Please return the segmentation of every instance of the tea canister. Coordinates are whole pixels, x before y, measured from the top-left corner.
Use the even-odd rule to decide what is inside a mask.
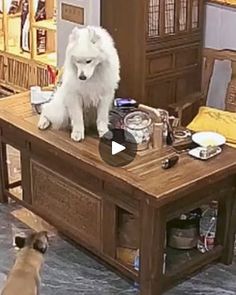
[[[141,111],[138,110],[130,113],[125,116],[124,121],[125,138],[126,142],[130,143],[130,147],[131,149],[144,150],[148,148],[149,144],[152,134],[153,128],[152,124],[152,120],[149,115],[145,112]]]

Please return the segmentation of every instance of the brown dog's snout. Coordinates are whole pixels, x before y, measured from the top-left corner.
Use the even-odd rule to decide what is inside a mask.
[[[33,248],[38,251],[42,253],[43,254],[47,251],[48,247],[49,238],[48,237],[48,233],[46,231],[42,231],[42,232],[37,233],[34,240],[33,244]]]

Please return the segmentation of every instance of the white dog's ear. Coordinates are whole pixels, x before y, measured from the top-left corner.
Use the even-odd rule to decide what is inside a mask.
[[[69,42],[73,42],[78,40],[79,36],[79,29],[76,27],[74,27],[69,37]]]
[[[91,28],[88,28],[89,32],[89,34],[91,42],[95,44],[100,38],[100,37],[93,28],[89,27]]]

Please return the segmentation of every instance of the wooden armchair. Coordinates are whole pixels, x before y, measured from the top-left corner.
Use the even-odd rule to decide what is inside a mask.
[[[169,105],[169,109],[168,109],[170,114],[175,116],[179,118],[179,122],[181,126],[185,126],[192,121],[193,118],[198,112],[199,107],[205,105],[204,97],[203,93],[199,92],[198,92],[186,97],[182,100],[180,102]]]
[[[226,102],[225,110],[229,111],[236,112],[236,51],[234,50],[229,50],[225,49],[225,50],[204,49],[203,73],[203,82],[202,86],[204,94],[205,100],[206,101],[207,96],[209,89],[210,84],[213,73],[215,61],[218,60],[231,60],[232,74],[231,80],[228,86],[226,98],[225,102]]]
[[[230,50],[224,50],[204,49],[203,56],[203,66],[202,93],[196,93],[186,98],[179,103],[174,104],[170,105],[169,109],[170,113],[179,117],[180,119],[180,124],[185,127],[193,119],[193,115],[197,114],[199,107],[206,105],[207,97],[213,73],[215,62],[217,60],[230,60],[232,68],[232,75],[231,80],[228,86],[227,93],[225,100],[225,110],[227,111],[236,112],[236,51]]]

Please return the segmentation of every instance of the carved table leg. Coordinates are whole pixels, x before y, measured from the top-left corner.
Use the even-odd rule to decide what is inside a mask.
[[[223,253],[221,258],[221,262],[225,264],[230,264],[232,263],[234,248],[234,244],[236,228],[236,196],[235,189],[230,189],[226,190],[225,191],[224,197],[220,200],[219,205],[219,211],[217,221],[217,236],[216,238],[218,243],[222,245],[224,248]]]
[[[232,263],[234,254],[234,248],[236,229],[236,189],[235,189],[231,192],[230,199],[230,210],[229,214],[230,214],[228,230],[227,238],[224,252],[222,260],[223,263],[228,264],[228,265]]]
[[[31,178],[30,159],[30,142],[27,141],[26,143],[26,147],[24,149],[20,150],[21,166],[21,183],[23,191],[23,199],[26,203],[31,204],[32,204],[31,187]]]
[[[162,294],[163,263],[164,250],[166,223],[161,211],[161,209],[156,209],[147,204],[148,203],[143,202],[142,206],[141,225],[141,242],[140,265],[140,295],[158,295]]]
[[[8,199],[4,192],[8,185],[8,179],[7,162],[7,157],[6,148],[6,144],[1,141],[0,142],[0,203],[4,203],[8,202]]]

